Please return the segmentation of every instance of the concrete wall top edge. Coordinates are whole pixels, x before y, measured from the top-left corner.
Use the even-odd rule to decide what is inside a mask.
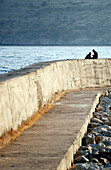
[[[19,70],[12,71],[8,73],[0,75],[0,83],[8,80],[14,78],[21,76],[23,76],[35,71],[48,66],[52,64],[52,63],[63,62],[72,61],[85,62],[83,63],[87,62],[88,64],[88,61],[90,65],[93,60],[94,62],[94,59],[90,59],[92,60],[88,59],[87,60],[81,59],[68,59],[66,60],[59,60],[51,61],[41,62],[35,63],[31,65],[18,69]],[[107,58],[109,59],[101,59],[95,60],[95,62],[99,62],[100,60],[102,61],[111,60],[111,59]]]

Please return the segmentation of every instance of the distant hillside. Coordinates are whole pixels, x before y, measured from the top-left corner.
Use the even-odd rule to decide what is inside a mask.
[[[111,45],[111,0],[52,0],[34,0],[30,1],[26,0],[0,0],[0,45],[4,44],[11,45]]]

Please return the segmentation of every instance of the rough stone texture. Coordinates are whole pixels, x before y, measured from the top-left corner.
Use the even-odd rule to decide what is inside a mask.
[[[21,122],[26,120],[39,110],[39,108],[48,102],[56,92],[64,90],[77,89],[85,88],[100,87],[107,87],[111,85],[111,59],[100,59],[96,60],[72,60],[53,62],[48,62],[35,64],[19,70],[5,74],[0,76],[0,136],[11,129],[11,128],[15,130],[21,123]]]
[[[90,124],[88,125],[87,132],[84,136],[82,140],[82,145],[74,156],[74,163],[76,168],[74,169],[87,169],[89,170],[93,168],[93,169],[111,169],[111,126],[109,125],[108,125],[111,121],[109,118],[111,117],[111,100],[109,97],[111,93],[109,90],[109,94],[104,96],[101,96],[98,104],[93,114],[94,117],[91,120]],[[93,126],[91,130],[91,124],[93,123],[97,124],[97,126]],[[97,119],[102,121],[99,124],[97,120]],[[97,109],[97,108],[101,108],[101,110]],[[109,107],[108,111],[107,108],[107,107]],[[94,168],[92,167],[94,166],[96,167]],[[73,168],[71,166],[71,168],[69,170]],[[96,165],[96,162],[98,164]],[[106,119],[107,117],[108,119]],[[87,161],[87,165],[86,163]],[[95,165],[93,164],[95,163]]]
[[[5,170],[18,170],[22,169],[27,170],[55,170],[53,169],[62,170],[66,170],[70,167],[73,160],[73,155],[77,150],[81,144],[81,140],[85,133],[86,133],[87,129],[88,122],[90,122],[90,118],[93,116],[92,112],[94,111],[96,106],[99,101],[99,97],[102,93],[97,90],[88,90],[74,91],[66,93],[59,101],[55,103],[55,107],[50,110],[41,118],[29,129],[23,132],[22,135],[13,142],[8,145],[0,151],[0,169]]]

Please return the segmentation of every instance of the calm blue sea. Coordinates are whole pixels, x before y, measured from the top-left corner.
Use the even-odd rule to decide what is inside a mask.
[[[111,58],[111,46],[94,46],[96,47],[90,46],[0,46],[0,74],[2,74],[18,69],[35,63],[40,62],[56,60],[75,59],[84,59],[87,53],[92,52],[92,49],[94,49],[98,52],[99,56],[99,58]]]

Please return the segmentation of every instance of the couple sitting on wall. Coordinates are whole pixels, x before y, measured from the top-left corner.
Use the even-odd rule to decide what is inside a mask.
[[[85,59],[98,59],[98,54],[94,49],[92,50],[94,54],[93,53],[93,57],[91,57],[91,52],[88,52],[90,53],[86,55]]]

